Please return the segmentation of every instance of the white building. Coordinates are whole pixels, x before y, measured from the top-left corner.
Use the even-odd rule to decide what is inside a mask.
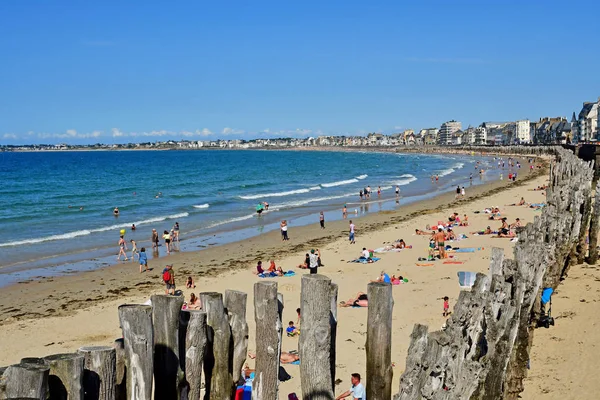
[[[598,139],[600,122],[599,124],[600,113],[599,110],[600,100],[600,96],[596,102],[585,102],[578,116],[577,127],[576,131],[578,136],[578,141],[586,141]]]
[[[530,132],[530,122],[527,118],[523,120],[519,120],[515,122],[515,136],[519,143],[532,143],[532,138]]]
[[[441,126],[438,136],[438,144],[445,145],[451,145],[453,141],[453,134],[458,131],[461,130],[462,126],[461,122],[453,120],[445,122]]]

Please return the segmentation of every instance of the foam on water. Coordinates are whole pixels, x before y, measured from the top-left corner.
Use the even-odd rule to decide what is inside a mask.
[[[322,187],[327,188],[345,185],[358,182],[358,179],[354,178],[352,179],[351,179],[340,181],[333,182],[329,183],[325,183],[321,184]]]
[[[152,218],[145,220],[112,225],[95,229],[81,230],[56,235],[52,235],[44,237],[27,239],[16,241],[0,243],[0,247],[4,247],[17,246],[27,244],[33,244],[51,241],[72,239],[77,237],[89,235],[93,233],[103,232],[131,227],[134,223],[136,226],[163,221],[169,219],[180,219],[189,216],[188,212]]]
[[[458,163],[456,164],[455,164],[451,167],[447,169],[441,171],[437,174],[441,177],[446,176],[454,172],[459,169],[463,168],[464,167],[464,163]]]
[[[362,174],[364,175],[360,175],[356,177],[356,179],[361,180],[365,179],[369,176],[366,174]]]
[[[294,190],[282,192],[269,193],[259,194],[247,195],[239,196],[239,198],[247,200],[266,198],[273,197],[282,197],[297,194],[309,193],[310,189],[296,189],[298,190]]]
[[[199,209],[205,209],[209,207],[209,204],[207,203],[205,204],[199,205],[195,205],[192,207]]]

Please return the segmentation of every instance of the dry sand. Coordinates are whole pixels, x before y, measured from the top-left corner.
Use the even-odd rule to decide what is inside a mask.
[[[339,284],[339,300],[345,300],[366,289],[369,280],[377,278],[381,270],[407,278],[410,282],[394,287],[393,340],[392,359],[395,364],[393,386],[394,393],[404,366],[410,333],[415,323],[426,324],[437,330],[444,322],[441,296],[450,296],[451,308],[459,295],[457,271],[487,272],[489,264],[490,247],[503,247],[511,258],[513,244],[509,240],[469,234],[486,226],[499,227],[500,221],[489,221],[486,214],[476,214],[472,211],[498,205],[511,223],[518,217],[525,223],[532,221],[538,211],[525,207],[507,207],[503,205],[517,202],[523,195],[528,202],[538,203],[545,201],[542,192],[528,190],[546,182],[546,176],[539,176],[527,182],[508,183],[503,181],[467,190],[469,199],[456,202],[452,193],[430,200],[402,207],[392,212],[383,212],[356,220],[358,241],[354,246],[347,242],[347,221],[328,222],[326,230],[320,231],[317,222],[311,227],[290,228],[291,241],[282,243],[276,231],[240,242],[191,253],[182,253],[151,261],[152,272],[139,275],[137,264],[123,263],[96,271],[14,285],[0,290],[0,334],[3,338],[0,365],[18,362],[20,358],[72,351],[83,345],[106,345],[121,336],[117,313],[118,305],[129,302],[138,303],[146,301],[151,294],[163,292],[160,273],[167,260],[173,263],[178,285],[188,299],[191,291],[223,291],[229,288],[252,293],[257,278],[250,273],[259,258],[265,262],[272,257],[285,269],[296,269],[295,277],[275,278],[284,297],[284,325],[291,320],[295,321],[299,302],[301,277],[305,272],[296,268],[310,248],[320,248],[325,266],[320,271]],[[427,254],[428,236],[415,236],[413,230],[446,218],[453,211],[469,216],[470,226],[456,228],[456,233],[465,233],[470,237],[453,244],[460,247],[484,247],[481,251],[456,255],[464,265],[446,265],[437,260],[432,268],[415,266],[416,259]],[[337,363],[337,377],[343,381],[336,389],[337,395],[349,387],[349,374],[353,372],[365,373],[366,309],[342,308],[338,312]],[[579,346],[565,332],[562,343],[543,336],[556,335],[564,329],[571,333],[572,320],[568,318],[560,293],[554,297],[556,315],[563,313],[566,317],[557,319],[557,327],[536,334],[532,374],[526,395],[543,384],[537,376],[551,373],[548,367],[542,365],[549,356],[558,359],[559,355],[540,354],[541,343],[551,343],[553,348],[566,345]],[[395,253],[383,253],[379,262],[365,265],[346,262],[358,256],[362,247],[373,249],[401,237],[414,248]],[[290,365],[285,368],[294,379],[281,384],[281,393],[300,392],[299,366]],[[577,315],[587,331],[597,333],[584,316],[592,312],[592,302],[599,297],[594,288],[583,304],[589,311]],[[249,296],[248,319],[250,330],[249,350],[254,350],[254,314],[252,300]],[[297,338],[284,337],[283,350],[297,350]],[[197,288],[192,290],[183,289],[186,275],[195,276]],[[578,296],[572,295],[569,300],[580,305]],[[559,326],[568,320],[570,326]],[[565,362],[577,357],[572,354]]]

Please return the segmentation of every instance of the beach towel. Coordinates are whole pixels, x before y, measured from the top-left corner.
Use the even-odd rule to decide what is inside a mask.
[[[455,252],[460,253],[473,253],[477,250],[479,250],[480,249],[472,248],[459,248],[455,250]]]
[[[268,272],[270,273],[262,273],[257,275],[258,277],[263,278],[280,277],[280,276],[273,272]],[[283,277],[286,277],[295,276],[295,272],[290,270],[284,273]]]
[[[300,360],[297,360],[295,361],[288,364],[299,365],[300,365]]]
[[[416,266],[420,266],[422,267],[429,266],[433,266],[436,264],[430,263],[416,263]]]
[[[399,252],[403,250],[403,249],[396,248],[388,249],[384,248],[386,247],[382,247],[374,250],[375,253],[395,252]]]
[[[362,257],[357,259],[349,261],[350,262],[358,263],[367,264],[369,263],[368,259]],[[374,262],[376,262],[380,260],[380,258],[374,257],[369,258]]]
[[[458,275],[459,285],[462,289],[470,288],[474,285],[477,273],[475,272],[460,271],[456,274]]]
[[[448,260],[450,261],[444,261],[443,264],[462,264],[465,262],[463,261],[452,261]]]

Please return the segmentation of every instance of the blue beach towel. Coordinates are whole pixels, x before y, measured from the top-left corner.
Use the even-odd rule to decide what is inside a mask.
[[[359,258],[348,262],[353,262],[357,263],[368,264],[368,259],[364,258],[360,257],[362,258]],[[381,259],[376,257],[371,257],[371,260],[374,262],[378,261]]]
[[[263,278],[280,277],[280,276],[273,272],[268,272],[270,273],[266,273],[258,274],[258,277]],[[291,270],[286,272],[285,272],[283,276],[286,277],[288,277],[295,276],[295,272]]]
[[[300,360],[297,360],[295,361],[288,364],[299,365],[300,365]]]
[[[458,248],[460,249],[456,249],[455,252],[460,253],[473,253],[477,250],[479,250],[480,249],[472,248]]]

